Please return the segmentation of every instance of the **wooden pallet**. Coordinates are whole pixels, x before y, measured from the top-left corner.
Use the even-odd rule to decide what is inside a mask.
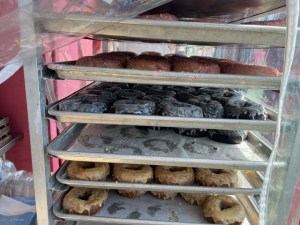
[[[8,142],[12,140],[12,135],[10,134],[10,130],[9,121],[8,117],[0,117],[0,148],[7,144]]]

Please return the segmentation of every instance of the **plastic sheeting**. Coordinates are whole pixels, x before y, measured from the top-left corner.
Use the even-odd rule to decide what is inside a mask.
[[[50,0],[1,0],[0,5],[0,67],[36,55],[36,52],[43,54],[52,50],[57,49],[83,38],[83,35],[80,35],[80,31],[93,23],[93,18],[100,17],[110,19],[111,24],[129,18],[133,17],[143,12],[170,1],[171,0]],[[39,15],[44,15],[67,16],[65,15],[77,14],[90,15],[90,20],[78,27],[74,27],[73,32],[77,35],[71,34],[43,33],[43,28],[34,24],[39,25]],[[94,27],[90,32],[91,34],[101,30],[105,27]],[[64,23],[56,25],[63,27]]]

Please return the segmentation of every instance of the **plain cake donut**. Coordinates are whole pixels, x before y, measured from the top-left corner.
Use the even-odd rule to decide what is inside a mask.
[[[113,179],[119,182],[136,183],[147,183],[152,182],[153,178],[153,171],[152,167],[148,165],[126,164],[114,164],[113,171]],[[118,193],[123,196],[127,197],[132,198],[140,197],[146,193],[146,191],[124,190],[118,190]]]
[[[220,73],[220,68],[217,64],[203,60],[192,58],[188,58],[184,59],[174,60],[173,65],[173,71],[182,72],[204,73],[213,73],[211,74],[217,73],[215,74]]]
[[[231,170],[219,169],[196,168],[195,173],[195,180],[197,184],[201,186],[220,187],[236,187],[238,182],[238,179],[236,171]]]
[[[156,71],[170,71],[171,69],[171,64],[168,59],[162,56],[152,55],[140,55],[136,57],[129,60],[127,66],[128,69],[149,70]]]
[[[95,214],[98,210],[102,208],[108,196],[108,192],[106,190],[102,189],[95,189],[78,187],[74,187],[66,194],[63,200],[63,208],[66,213],[74,214],[91,215]]]
[[[113,68],[124,68],[122,61],[114,59],[107,57],[106,58],[94,56],[86,56],[76,60],[78,61],[74,64],[77,66],[85,66],[94,67]]]
[[[157,182],[157,183],[164,184],[185,185],[189,185],[193,184],[194,180],[194,172],[192,168],[179,167],[169,166],[156,166],[155,171],[155,178]],[[174,199],[177,194],[178,193],[170,192],[152,192],[153,194],[154,195],[160,199],[166,200],[169,199]]]
[[[66,172],[67,176],[71,179],[88,180],[106,180],[107,176],[109,175],[110,169],[109,165],[108,163],[88,162],[78,162],[72,161],[68,166]]]
[[[239,225],[244,221],[245,217],[245,211],[243,207],[239,204],[239,202],[232,197],[228,196],[224,196],[218,195],[220,196],[212,196],[205,201],[203,212],[205,218],[206,218],[208,222],[218,224]]]

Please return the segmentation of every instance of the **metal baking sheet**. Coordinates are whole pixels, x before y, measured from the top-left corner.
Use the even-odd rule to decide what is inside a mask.
[[[176,133],[172,130],[147,130],[131,126],[100,125],[94,124],[87,125],[81,124],[76,124],[71,126],[62,133],[47,146],[48,153],[54,156],[65,160],[76,161],[108,162],[111,163],[126,163],[156,165],[180,166],[210,168],[230,169],[251,170],[264,170],[268,164],[265,157],[258,151],[256,151],[256,144],[252,145],[249,141],[245,141],[237,145],[228,144],[216,142],[206,137],[202,138],[195,138],[183,136]]]
[[[0,140],[0,156],[3,155],[19,142],[19,141],[23,139],[23,134],[13,134],[12,136],[8,136],[10,137],[6,140],[5,144],[2,145]]]
[[[205,44],[209,45],[220,44],[238,44],[261,45],[284,47],[285,43],[286,28],[282,27],[273,27],[253,25],[225,24],[219,24],[192,22],[172,21],[163,21],[139,19],[129,19],[116,23],[116,20],[90,15],[81,15],[75,14],[71,15],[59,14],[40,14],[35,16],[43,26],[46,32],[73,34],[75,33],[84,35],[91,34],[105,38],[139,41],[153,42],[157,42],[193,44]],[[104,27],[104,29],[98,30]]]
[[[5,126],[1,128],[0,129],[0,138],[4,136],[9,134],[10,130],[10,126]]]
[[[150,116],[125,114],[97,113],[70,112],[66,111],[59,111],[59,105],[75,95],[72,95],[50,106],[48,110],[48,114],[52,116],[56,119],[61,122],[80,123],[87,123],[113,125],[130,125],[139,126],[162,127],[189,128],[219,129],[222,130],[242,130],[270,132],[275,132],[277,123],[276,121],[266,120],[267,121],[255,120],[222,119],[200,118],[169,117],[167,116]]]
[[[0,128],[8,124],[9,122],[9,118],[7,117],[0,117]]]
[[[126,183],[114,182],[110,176],[106,181],[95,181],[77,180],[69,179],[66,174],[66,170],[70,162],[66,162],[59,170],[56,175],[57,180],[62,183],[71,186],[83,187],[96,188],[113,189],[124,190],[134,190],[157,191],[181,192],[198,193],[202,193],[219,194],[228,195],[239,194],[252,195],[261,193],[261,188],[235,188],[213,187],[202,187],[194,185],[194,186],[167,185],[152,183],[148,184]]]
[[[143,225],[153,225],[154,223],[160,225],[189,225],[193,224],[210,225],[205,219],[202,212],[202,207],[188,204],[182,198],[178,196],[173,200],[161,200],[148,193],[140,198],[126,198],[118,195],[116,191],[110,191],[108,198],[103,208],[94,215],[90,216],[70,214],[65,213],[62,207],[62,201],[64,194],[60,197],[56,203],[54,203],[53,211],[56,216],[65,220],[78,221],[94,222],[112,224],[126,224],[130,225],[134,224]]]
[[[140,83],[145,84],[175,85],[186,86],[218,87],[237,88],[250,88],[261,89],[280,90],[281,77],[260,76],[240,75],[218,74],[193,73],[177,72],[150,71],[142,70],[120,69],[76,66],[72,62],[68,63],[48,64],[48,69],[55,70],[59,78],[64,79],[87,80],[92,80],[112,82]]]

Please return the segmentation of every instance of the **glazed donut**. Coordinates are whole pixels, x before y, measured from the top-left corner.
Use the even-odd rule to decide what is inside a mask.
[[[146,95],[144,92],[138,90],[132,89],[121,89],[123,90],[119,90],[114,93],[117,95],[118,99],[137,99],[141,98]]]
[[[72,161],[68,166],[66,172],[67,176],[71,179],[88,180],[98,180],[98,181],[102,180],[106,180],[107,176],[109,175],[110,169],[109,164],[107,163],[86,162],[78,162]]]
[[[201,186],[220,187],[236,187],[238,182],[238,179],[236,171],[231,170],[219,169],[196,168],[195,175],[195,180],[197,184]]]
[[[69,111],[91,113],[102,113],[107,111],[108,109],[108,105],[103,102],[93,102],[83,101],[79,101],[76,99],[69,99],[59,104],[59,110],[62,111]],[[94,97],[92,96],[84,96],[87,97]],[[84,97],[82,96],[77,96],[80,97]]]
[[[108,196],[108,192],[106,190],[102,189],[95,189],[78,187],[74,187],[66,194],[63,200],[63,208],[66,213],[75,214],[91,215],[95,214],[98,210],[102,208]]]
[[[165,13],[163,13],[161,14],[144,15],[140,15],[135,18],[142,19],[155,20],[172,21],[176,21],[178,20],[177,17],[171,14]]]
[[[211,95],[212,99],[214,99],[220,102],[224,105],[229,101],[240,100],[241,100],[242,96],[242,94],[234,91],[232,90],[226,90],[222,91],[216,92]]]
[[[226,105],[224,107],[224,113],[226,118],[240,119],[257,120],[266,120],[267,116],[267,113],[262,105],[241,100],[236,100],[238,101],[228,101]]]
[[[198,104],[202,109],[204,118],[223,118],[224,114],[224,109],[223,105],[220,102],[213,100],[205,102],[204,101],[200,101]],[[190,103],[192,103],[191,101]]]
[[[83,66],[96,67],[113,68],[124,68],[122,61],[109,58],[100,57],[94,56],[88,56],[78,59],[75,65],[78,66]]]
[[[147,183],[152,182],[153,178],[153,171],[151,166],[147,165],[124,164],[114,164],[113,171],[113,179],[119,182],[138,183]],[[131,198],[140,197],[146,193],[146,191],[123,190],[118,190],[119,194],[123,196]]]
[[[197,90],[193,87],[183,86],[168,86],[167,85],[166,90],[175,92],[176,93],[183,92],[187,92],[191,94],[195,94],[193,95],[197,94],[196,91]]]
[[[146,70],[161,71],[170,71],[171,69],[171,64],[167,58],[161,56],[151,55],[140,55],[136,57],[131,59],[130,59],[127,65],[127,68],[130,69]]]
[[[193,184],[194,180],[194,172],[192,168],[177,167],[167,166],[156,166],[155,171],[155,178],[157,182],[157,183],[164,184],[185,185],[189,185]],[[174,199],[177,194],[178,193],[168,192],[152,192],[153,194],[154,195],[160,199],[166,200],[169,199]]]
[[[150,100],[126,99],[128,100],[119,100],[114,103],[111,108],[112,108],[113,111],[118,114],[126,114],[145,115],[154,115],[156,110],[156,103]]]
[[[196,59],[190,58],[186,58],[188,59],[183,59],[175,60],[173,63],[173,71],[181,72],[185,72],[204,73],[220,73],[220,69],[218,65],[214,63],[209,62],[205,60]]]
[[[195,193],[180,193],[181,197],[187,202],[192,205],[197,205],[202,206],[205,202],[210,196],[209,194],[203,194],[199,193],[201,194]]]
[[[206,94],[211,96],[212,95],[217,92],[222,92],[232,90],[230,89],[225,88],[221,88],[205,87],[200,87],[199,89],[198,87],[197,93],[200,94]]]
[[[245,218],[245,211],[243,207],[239,204],[239,202],[232,197],[228,196],[222,196],[218,195],[220,196],[212,196],[207,199],[204,205],[203,213],[208,222],[218,224],[238,225],[242,224],[242,223]]]
[[[198,118],[202,118],[203,117],[203,113],[201,108],[200,107],[185,103],[177,101],[164,101],[160,103],[158,107],[158,114],[163,116],[182,117]]]
[[[247,137],[248,132],[247,131],[235,130],[208,130],[208,136],[213,140],[224,143],[233,144],[238,144],[244,141]]]

